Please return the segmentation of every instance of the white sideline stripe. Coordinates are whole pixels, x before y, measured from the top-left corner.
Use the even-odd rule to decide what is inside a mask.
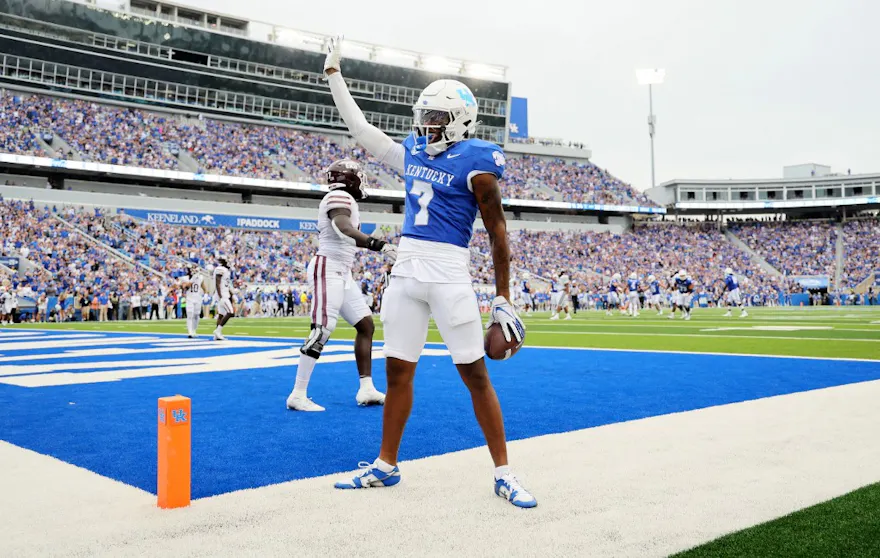
[[[427,555],[440,548],[444,555],[527,557],[539,552],[545,556],[666,556],[734,531],[767,521],[875,482],[880,456],[880,438],[872,434],[880,416],[880,380],[751,401],[511,442],[509,447],[515,471],[540,502],[536,510],[517,510],[492,494],[491,467],[485,447],[401,463],[403,482],[388,490],[334,491],[331,483],[347,474],[307,479],[196,500],[189,509],[158,511],[152,495],[62,462],[0,442],[0,489],[12,512],[0,524],[0,540],[6,555],[25,558],[63,552],[70,555],[155,556],[160,553],[226,555],[238,548],[263,556],[290,555],[290,549],[318,549],[322,556],[377,556],[394,549],[396,556]],[[384,523],[396,526],[375,537],[349,536],[353,520],[374,515],[380,509]]]
[[[586,347],[567,347],[532,345],[525,345],[522,349],[547,349],[573,351],[625,352],[630,353],[655,353],[670,354],[723,356],[753,358],[763,358],[809,360],[855,362],[862,362],[880,364],[880,359],[871,359],[840,357],[824,357],[768,354],[750,353],[712,352],[704,351],[684,351],[674,350],[610,348]]]
[[[73,339],[81,339],[85,340],[94,339],[100,339],[109,338],[103,332],[99,333],[77,333],[75,332],[70,334],[52,335],[30,335],[18,336],[7,341],[3,339],[6,336],[0,336],[0,347],[6,348],[12,343],[30,341],[44,341],[60,339],[66,340]]]
[[[128,339],[108,337],[101,337],[93,339],[67,339],[56,342],[56,338],[44,339],[37,341],[10,343],[2,345],[3,350],[7,351],[18,350],[26,350],[43,349],[47,348],[47,342],[51,342],[51,348],[79,347],[84,346],[107,345],[122,345],[144,343],[152,343],[160,340],[160,338],[152,337],[145,337]]]
[[[638,332],[603,332],[581,331],[558,331],[538,330],[527,328],[527,333],[542,333],[558,335],[579,335],[583,336],[596,335],[631,336],[673,337],[708,338],[741,339],[764,339],[781,340],[804,341],[829,341],[864,342],[879,343],[880,339],[842,338],[802,337],[776,336],[736,335],[698,334],[662,333]]]

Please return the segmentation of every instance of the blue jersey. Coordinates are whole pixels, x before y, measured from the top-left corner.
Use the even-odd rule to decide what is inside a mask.
[[[661,290],[659,281],[656,280],[650,283],[651,294],[654,295],[659,295],[661,294]]]
[[[401,236],[427,241],[447,243],[465,248],[469,246],[478,209],[477,201],[472,191],[470,181],[473,176],[484,173],[494,174],[499,180],[503,175],[505,160],[501,148],[497,145],[479,139],[468,139],[453,144],[438,156],[430,156],[423,150],[415,150],[415,137],[411,134],[401,143],[405,149],[404,170],[406,197],[404,223]]]
[[[738,289],[738,281],[734,275],[727,275],[725,279],[725,283],[727,290],[731,291],[737,289]]]
[[[558,292],[559,287],[559,283],[555,280],[552,280],[551,283],[551,292]]]
[[[525,293],[530,293],[530,288],[527,280],[523,280],[522,283],[522,292]]]
[[[617,292],[617,287],[616,283],[613,282],[609,284],[609,292],[613,293],[616,292]]]
[[[628,279],[627,281],[627,285],[628,289],[630,292],[637,291],[639,288],[639,280],[637,279]]]
[[[676,289],[681,293],[687,293],[693,291],[693,284],[692,280],[688,278],[684,279],[676,278],[675,283]]]

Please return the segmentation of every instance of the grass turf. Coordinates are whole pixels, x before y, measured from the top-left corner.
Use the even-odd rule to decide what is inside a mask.
[[[831,500],[796,512],[778,519],[722,537],[706,544],[676,555],[676,558],[754,557],[767,558],[811,558],[815,557],[832,558],[880,557],[880,484],[873,484]]]
[[[671,320],[646,311],[636,320],[618,314],[608,317],[602,312],[580,312],[572,321],[549,321],[547,313],[524,317],[527,328],[527,345],[536,346],[704,352],[837,358],[880,359],[880,308],[752,308],[749,318],[724,318],[722,309],[695,309],[692,321]],[[291,318],[234,318],[223,330],[227,336],[279,337],[305,337],[310,329],[308,317]],[[183,320],[47,324],[21,324],[26,328],[61,328],[65,329],[171,333],[185,333]],[[334,334],[334,339],[354,339],[354,329],[342,322]],[[211,320],[202,320],[198,333],[207,335],[215,328]],[[433,324],[427,340],[435,342],[442,340]],[[381,322],[376,318],[376,339],[382,340]]]

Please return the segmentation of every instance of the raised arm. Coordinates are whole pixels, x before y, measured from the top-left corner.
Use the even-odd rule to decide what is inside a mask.
[[[403,174],[405,149],[376,127],[369,123],[351,95],[340,71],[341,45],[341,38],[335,38],[330,40],[324,69],[336,107],[354,139],[381,162],[387,164]]]

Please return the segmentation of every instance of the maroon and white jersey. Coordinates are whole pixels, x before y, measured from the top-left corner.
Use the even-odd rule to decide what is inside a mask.
[[[353,265],[357,248],[353,242],[347,242],[341,239],[333,227],[328,214],[331,209],[347,209],[350,213],[351,224],[356,228],[360,229],[360,220],[358,204],[350,194],[342,190],[335,190],[328,193],[322,200],[319,206],[319,213],[317,223],[319,234],[319,246],[317,254],[325,257],[332,261],[343,265],[350,269]]]

